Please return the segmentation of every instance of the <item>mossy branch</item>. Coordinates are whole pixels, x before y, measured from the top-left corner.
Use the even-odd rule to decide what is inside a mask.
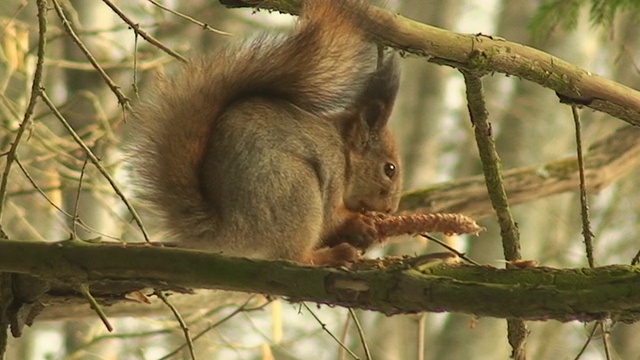
[[[137,282],[140,287],[170,286],[193,288],[233,290],[282,296],[294,301],[306,301],[373,310],[388,314],[448,311],[501,318],[574,320],[586,321],[608,317],[625,322],[633,322],[640,319],[640,267],[628,266],[611,266],[592,269],[556,269],[541,267],[518,269],[499,269],[487,266],[452,265],[393,260],[359,264],[352,269],[307,266],[285,261],[271,261],[234,258],[196,251],[145,246],[129,246],[88,244],[77,240],[61,243],[50,243],[0,240],[0,271],[29,274],[48,280],[52,285],[52,289],[69,283],[103,287],[110,282],[117,284]],[[115,301],[113,292],[109,298]]]
[[[545,52],[500,38],[481,34],[461,34],[421,23],[381,8],[373,7],[367,16],[376,26],[372,26],[368,29],[372,36],[385,45],[426,58],[429,62],[475,72],[500,73],[525,79],[555,91],[561,102],[580,105],[609,114],[636,126],[640,126],[640,92],[623,85],[590,72]],[[300,5],[300,1],[286,0],[220,0],[221,4],[233,7],[255,7],[295,14]]]

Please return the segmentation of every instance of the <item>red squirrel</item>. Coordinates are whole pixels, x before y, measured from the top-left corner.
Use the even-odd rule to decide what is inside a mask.
[[[174,79],[160,79],[151,101],[137,106],[134,132],[137,136],[131,152],[133,170],[139,181],[139,196],[151,204],[163,219],[164,225],[180,246],[242,257],[290,260],[318,265],[339,264],[356,260],[359,248],[364,249],[375,240],[375,229],[365,211],[394,212],[397,208],[401,190],[402,172],[396,145],[387,125],[398,88],[399,76],[397,61],[393,55],[379,55],[376,46],[367,35],[367,27],[375,26],[367,17],[368,4],[358,0],[305,0],[293,33],[285,37],[263,35],[248,44],[217,50],[208,56],[190,61]]]

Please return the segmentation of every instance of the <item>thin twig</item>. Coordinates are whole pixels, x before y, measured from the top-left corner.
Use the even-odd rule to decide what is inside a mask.
[[[154,5],[172,14],[189,21],[201,27],[206,30],[222,35],[227,36],[233,36],[232,34],[213,28],[207,24],[199,21],[189,16],[171,9],[153,0],[147,0]]]
[[[582,148],[581,125],[579,114],[576,106],[572,104],[571,108],[575,127],[576,144],[578,165],[579,173],[579,178],[580,182],[579,187],[581,207],[582,232],[586,249],[587,260],[590,268],[594,268],[593,241],[593,234],[590,227],[589,209],[586,189],[586,185],[583,153]]]
[[[23,173],[27,179],[38,193],[52,206],[58,211],[62,213],[65,216],[71,219],[73,218],[73,215],[67,212],[56,204],[46,195],[45,191],[49,190],[51,189],[43,189],[39,187],[31,175],[27,171],[17,156],[14,159],[16,163]],[[56,187],[51,190],[60,190],[60,187]],[[15,195],[21,195],[19,194],[14,194]]]
[[[593,268],[595,265],[593,250],[593,239],[594,235],[591,230],[590,221],[588,200],[587,196],[584,163],[582,147],[581,124],[580,118],[577,106],[573,105],[571,107],[575,127],[577,156],[580,183],[579,186],[581,210],[582,233],[584,238],[585,248],[589,267]],[[603,337],[603,346],[605,350],[606,358],[611,359],[608,344],[608,337],[606,337],[604,320],[598,320],[596,326],[600,327]]]
[[[45,91],[41,90],[40,96],[56,117],[60,121],[76,142],[84,151],[87,156],[98,170],[105,178],[108,181],[112,188],[121,199],[131,214],[141,231],[146,241],[150,242],[149,237],[145,229],[141,219],[132,205],[122,191],[120,190],[115,181],[102,165],[97,157],[89,147],[83,141],[48,97]]]
[[[461,252],[442,241],[429,234],[425,233],[426,234],[421,234],[419,235],[423,237],[436,243],[450,251],[462,259],[472,264],[477,265],[481,265],[473,260],[466,256],[466,254]]]
[[[138,84],[138,55],[139,35],[136,33],[134,33],[134,46],[133,63],[132,88],[137,100],[140,101],[140,96]]]
[[[46,40],[45,36],[47,29],[46,10],[46,0],[37,0],[38,15],[37,13],[39,30],[38,31],[38,41],[37,58],[29,101],[26,108],[23,119],[18,129],[14,140],[9,150],[6,155],[6,161],[0,184],[0,236],[3,232],[2,227],[2,218],[6,201],[8,180],[10,173],[12,164],[16,156],[17,149],[25,132],[31,121],[37,100],[41,90],[41,85],[43,70],[43,66],[45,54]]]
[[[498,219],[500,230],[504,255],[507,262],[507,267],[511,267],[510,262],[522,259],[520,241],[518,229],[510,209],[502,177],[501,161],[498,155],[492,133],[491,125],[488,120],[488,113],[483,92],[482,82],[480,76],[467,71],[461,71],[465,80],[467,103],[471,122],[474,128],[475,137],[479,152],[489,197]],[[507,319],[508,341],[512,348],[512,358],[516,360],[526,359],[525,344],[527,339],[528,331],[524,321],[516,319]]]
[[[255,307],[250,308],[246,306],[254,299],[255,295],[253,295],[246,300],[242,305],[237,308],[231,313],[225,317],[211,325],[193,337],[192,341],[195,341],[211,330],[215,328],[225,322],[229,320],[238,314],[244,312],[249,312],[263,309],[270,302],[265,302],[265,303]],[[185,345],[183,344],[167,354],[158,360],[166,360],[170,358],[184,348]]]
[[[90,63],[65,59],[54,59],[49,57],[45,59],[45,65],[53,67],[76,70],[80,71],[95,72],[95,68]],[[147,70],[157,68],[175,60],[167,56],[163,55],[159,55],[158,57],[152,58],[138,64],[139,70]],[[102,62],[101,67],[106,70],[128,70],[134,65],[133,61],[119,61],[117,62]]]
[[[602,336],[603,347],[605,352],[605,355],[607,360],[611,360],[612,359],[609,346],[609,333],[605,326],[605,322],[604,320],[600,320],[598,321]]]
[[[118,85],[114,82],[94,57],[75,32],[57,0],[52,0],[55,10],[58,15],[65,30],[72,40],[84,54],[94,68],[100,75],[108,86],[118,99],[119,104],[123,107],[123,109],[131,110],[130,101],[120,89]]]
[[[135,22],[130,19],[114,4],[109,0],[101,0],[109,7],[124,21],[132,28],[135,33],[139,35],[153,45],[157,47],[171,56],[182,62],[186,63],[187,59],[181,55],[166,46],[145,31],[140,28],[139,24]]]
[[[316,315],[308,306],[307,304],[303,302],[302,304],[312,316],[318,323],[321,327],[324,332],[325,332],[337,343],[350,355],[355,359],[359,360],[360,358],[352,351],[332,333],[328,329],[326,326]]]
[[[34,188],[49,204],[66,217],[73,220],[84,229],[88,230],[87,231],[95,233],[102,237],[109,238],[115,240],[120,240],[120,238],[104,233],[88,225],[81,219],[67,212],[55,203],[47,196],[46,191],[58,191],[64,188],[59,186],[48,188],[42,188],[37,184],[33,178],[28,172],[18,157],[15,157],[15,162],[21,170],[23,174]],[[14,192],[10,194],[13,196],[17,196],[29,193],[23,192]]]
[[[71,238],[76,240],[77,236],[77,223],[79,206],[81,192],[82,190],[82,185],[88,161],[88,158],[85,158],[83,164],[78,182],[78,186],[75,200],[74,204],[72,225],[72,229]]]
[[[465,80],[468,108],[481,160],[489,197],[496,213],[501,231],[502,243],[506,261],[521,260],[519,233],[508,204],[508,200],[502,179],[501,161],[497,153],[488,117],[481,79],[476,75],[462,70]]]
[[[589,344],[593,338],[597,329],[597,323],[594,323],[594,325],[585,342],[574,359],[575,360],[579,360],[586,350]]]
[[[366,337],[364,333],[364,331],[357,317],[355,312],[352,308],[348,308],[349,313],[355,325],[362,344],[366,359],[371,360],[372,358],[366,339]]]
[[[104,312],[101,307],[93,296],[90,292],[87,284],[82,284],[79,286],[79,290],[83,295],[89,302],[91,307],[97,314],[109,332],[113,332],[113,328]]]
[[[155,289],[154,294],[160,299],[169,307],[180,326],[184,334],[185,339],[187,347],[188,347],[191,359],[196,360],[196,357],[193,342],[190,335],[190,331],[187,325],[177,309],[168,299],[162,291]]]

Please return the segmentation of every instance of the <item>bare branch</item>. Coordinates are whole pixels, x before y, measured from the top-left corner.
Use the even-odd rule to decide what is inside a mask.
[[[502,177],[502,165],[495,146],[491,126],[488,120],[488,114],[484,97],[481,78],[468,72],[463,72],[466,88],[466,95],[471,122],[473,127],[482,165],[487,191],[493,207],[496,213],[501,231],[502,242],[505,260],[509,261],[521,259],[519,232],[512,215]]]
[[[120,105],[125,109],[131,110],[129,100],[120,89],[119,87],[111,78],[102,67],[77,35],[74,30],[71,24],[67,18],[57,0],[52,0],[56,12],[61,21],[61,22],[67,33],[78,47],[85,55],[86,57],[103,79],[107,85],[116,96]]]
[[[584,157],[587,191],[594,193],[608,186],[634,169],[640,164],[640,129],[632,126],[623,126],[614,133],[590,146]],[[401,210],[420,210],[426,212],[447,212],[462,213],[476,219],[484,218],[493,215],[483,176],[479,175],[432,186],[432,187],[407,193],[403,196],[400,206]],[[538,166],[528,166],[504,171],[503,180],[511,206],[568,191],[574,191],[579,185],[577,160],[574,156]]]
[[[46,9],[46,0],[37,0],[38,14],[38,41],[37,60],[31,88],[31,94],[29,100],[23,119],[17,132],[14,140],[7,154],[7,158],[0,185],[0,237],[3,232],[1,224],[4,207],[6,201],[8,180],[13,162],[16,156],[17,149],[33,115],[34,109],[41,90],[41,85],[45,53],[46,39],[45,35],[47,30]]]
[[[139,25],[130,19],[114,4],[108,0],[101,0],[109,7],[124,21],[139,35],[147,41],[161,50],[180,61],[186,64],[187,59],[166,46],[145,31],[141,29]]]
[[[58,110],[53,102],[49,98],[45,92],[41,91],[40,96],[48,107],[69,133],[80,147],[81,147],[93,164],[109,183],[118,196],[119,196],[131,214],[141,231],[146,241],[149,241],[149,237],[141,219],[131,203],[120,189],[113,178],[102,165],[100,161],[90,148],[89,148],[75,131],[64,117]]]
[[[492,133],[491,125],[488,120],[488,115],[481,78],[472,73],[463,70],[466,88],[466,95],[470,118],[472,123],[483,169],[488,194],[497,216],[505,259],[509,268],[511,261],[521,260],[520,234],[510,208],[503,180],[501,160],[498,155]],[[525,344],[528,336],[528,332],[525,322],[519,319],[507,319],[508,341],[512,348],[512,358],[518,360],[526,360]]]

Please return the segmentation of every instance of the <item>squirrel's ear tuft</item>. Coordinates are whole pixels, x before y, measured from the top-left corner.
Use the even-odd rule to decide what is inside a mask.
[[[362,118],[371,130],[380,129],[386,125],[392,110],[398,90],[400,77],[399,73],[398,62],[394,54],[390,54],[383,58],[379,67],[375,72],[371,74],[364,88],[360,98],[358,106]]]

